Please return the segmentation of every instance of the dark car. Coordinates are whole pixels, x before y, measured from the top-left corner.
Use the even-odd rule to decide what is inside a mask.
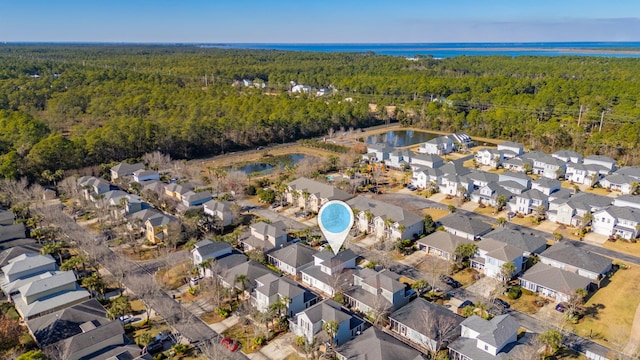
[[[475,305],[472,301],[468,300],[466,300],[460,304],[457,309],[457,313],[460,314],[464,308],[465,308],[468,306],[474,307]]]
[[[221,340],[221,344],[230,351],[233,352],[237,351],[239,347],[239,343],[232,339],[227,337],[228,338],[224,338]]]
[[[457,288],[461,287],[461,284],[457,281],[451,277],[446,275],[441,275],[440,277],[440,281],[453,288]]]
[[[504,309],[509,309],[510,307],[510,305],[505,301],[499,298],[494,298],[492,301],[493,304]]]
[[[145,346],[142,351],[142,354],[147,354],[147,353],[151,354],[161,352],[164,348],[162,342],[154,340]]]
[[[566,305],[564,303],[560,303],[556,305],[555,310],[560,312],[563,313],[566,311]]]

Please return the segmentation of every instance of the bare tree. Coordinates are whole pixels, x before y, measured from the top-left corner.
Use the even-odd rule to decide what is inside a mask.
[[[203,356],[208,360],[225,360],[229,359],[228,349],[226,349],[220,344],[213,339],[209,341],[201,342],[198,347]]]
[[[542,353],[544,349],[544,345],[537,335],[532,333],[527,333],[523,336],[527,337],[525,339],[521,339],[522,344],[518,346],[514,349],[513,356],[514,359],[525,360],[538,360],[542,359]]]
[[[145,307],[146,319],[149,320],[151,311],[152,310],[151,305],[153,301],[157,296],[161,296],[161,290],[155,279],[147,275],[136,274],[129,277],[128,282],[129,287],[134,293],[142,302]]]
[[[429,281],[432,285],[436,284],[441,276],[447,274],[449,270],[449,263],[445,260],[438,257],[432,256],[427,256],[422,265],[424,271],[429,277]]]
[[[429,308],[425,308],[420,314],[415,314],[418,316],[423,327],[421,333],[427,335],[428,339],[426,341],[422,341],[422,345],[428,349],[432,358],[434,358],[443,347],[456,336],[455,331],[459,323],[453,315],[446,316],[448,315],[439,314],[434,311],[430,311]]]
[[[240,171],[229,171],[226,175],[226,185],[226,189],[234,194],[234,196],[239,197],[244,195],[244,191],[248,185],[249,181],[248,177],[244,172]]]
[[[150,168],[161,172],[169,168],[172,161],[170,156],[157,151],[154,152],[145,154],[142,157],[143,162]]]

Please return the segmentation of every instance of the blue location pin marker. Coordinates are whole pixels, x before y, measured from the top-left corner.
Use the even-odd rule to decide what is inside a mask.
[[[320,228],[332,249],[335,255],[337,254],[342,246],[347,237],[354,222],[354,217],[353,212],[349,205],[342,201],[337,200],[333,200],[324,204],[320,210],[318,216],[318,223]]]

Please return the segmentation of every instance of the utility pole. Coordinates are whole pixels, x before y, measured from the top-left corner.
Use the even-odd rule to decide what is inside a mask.
[[[599,128],[599,132],[601,132],[602,128],[603,122],[605,111],[606,110],[603,110],[601,116],[601,118]]]
[[[581,120],[583,109],[583,105],[580,105],[580,108],[578,122],[578,126],[580,126]]]
[[[207,75],[206,73],[204,77],[205,87],[209,86],[208,85],[207,82]]]

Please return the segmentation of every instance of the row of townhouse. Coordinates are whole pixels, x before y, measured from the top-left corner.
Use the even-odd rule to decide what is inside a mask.
[[[79,286],[74,271],[60,271],[56,262],[50,255],[40,255],[35,248],[25,245],[17,245],[0,252],[0,261],[1,269],[0,286],[3,292],[14,305],[18,313],[23,319],[36,344],[47,353],[56,355],[55,359],[68,359],[72,360],[100,358],[152,359],[149,355],[140,355],[140,348],[129,340],[125,335],[124,329],[119,320],[109,321],[104,307],[95,299],[91,299],[90,293]]]

